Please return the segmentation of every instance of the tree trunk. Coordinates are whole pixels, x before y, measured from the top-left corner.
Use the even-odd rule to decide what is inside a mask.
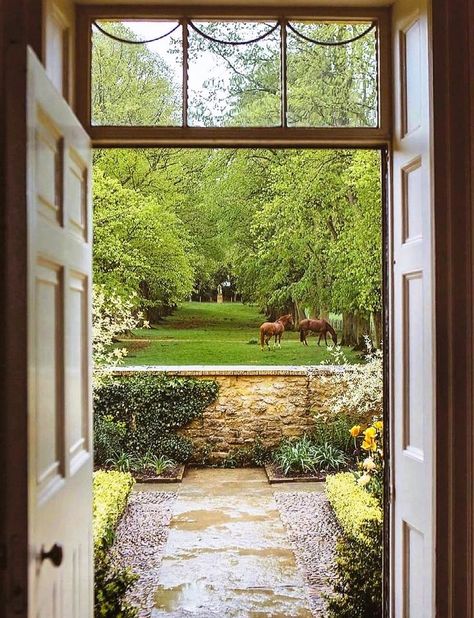
[[[357,343],[355,328],[355,317],[353,313],[347,312],[343,312],[343,330],[342,334],[341,345],[346,346],[355,346]]]
[[[303,309],[299,304],[297,301],[293,301],[293,305],[292,314],[295,327],[297,329],[298,325],[301,320],[305,319],[305,314]]]

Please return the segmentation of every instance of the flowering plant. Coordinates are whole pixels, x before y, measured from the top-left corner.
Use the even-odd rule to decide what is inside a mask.
[[[328,349],[332,357],[331,364],[344,365],[344,371],[324,378],[335,386],[333,395],[327,403],[333,414],[337,415],[344,413],[364,419],[369,419],[382,416],[383,408],[383,355],[381,350],[373,351],[370,339],[366,336],[365,340],[366,346],[365,362],[359,365],[349,365],[342,350],[337,346]]]
[[[359,461],[359,470],[356,474],[358,486],[366,486],[371,493],[381,500],[383,493],[383,421],[377,419],[363,431],[360,425],[353,426],[350,430],[350,433],[354,441],[355,451],[358,456],[363,453],[365,456],[363,461]]]
[[[120,364],[127,353],[127,348],[112,348],[117,336],[128,332],[140,326],[149,329],[149,323],[143,317],[142,312],[134,312],[135,300],[133,296],[125,299],[117,294],[107,292],[102,286],[94,285],[93,290],[92,350],[94,367],[93,382],[96,387],[105,377],[105,368]]]

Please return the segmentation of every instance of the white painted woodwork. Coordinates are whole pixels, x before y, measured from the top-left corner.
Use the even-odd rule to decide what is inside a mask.
[[[391,605],[392,615],[397,618],[430,618],[435,615],[434,606],[434,442],[434,378],[435,372],[433,338],[434,333],[433,228],[432,178],[430,133],[431,129],[430,99],[429,17],[426,0],[398,0],[393,7],[394,93],[393,107],[394,111],[392,222],[391,238],[393,263],[391,293],[392,331],[391,342],[392,392],[391,447],[392,487],[392,576]]]
[[[46,0],[45,9],[44,48],[44,63],[47,75],[58,91],[67,101],[71,102],[72,66],[72,41],[74,10],[73,3],[68,0]]]
[[[92,497],[91,400],[90,374],[91,368],[91,216],[90,180],[91,158],[89,138],[31,50],[28,51],[28,302],[29,486],[30,592],[28,616],[36,618],[92,618]],[[63,563],[57,568],[48,560],[40,561],[41,549],[49,550],[56,542],[63,547]]]

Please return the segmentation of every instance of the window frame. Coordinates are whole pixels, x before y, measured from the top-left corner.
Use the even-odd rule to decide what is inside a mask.
[[[76,10],[76,65],[75,112],[91,138],[94,147],[265,147],[346,147],[377,148],[389,146],[391,138],[391,51],[390,16],[388,8],[296,7],[281,9],[266,6],[262,8],[214,6],[210,7],[99,5],[77,5]],[[91,99],[92,23],[96,20],[128,20],[165,20],[256,20],[260,19],[287,20],[361,21],[377,21],[378,79],[378,127],[291,127],[285,126],[263,127],[113,126],[94,126],[91,121]],[[186,85],[187,67],[183,67],[183,89]]]

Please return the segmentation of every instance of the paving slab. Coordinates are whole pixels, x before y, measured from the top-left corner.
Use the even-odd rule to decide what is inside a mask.
[[[162,560],[152,613],[152,618],[191,616],[195,618],[227,617],[231,618],[278,617],[306,618],[312,616],[308,596],[308,590],[302,574],[297,565],[294,554],[273,495],[275,488],[269,486],[263,468],[230,469],[190,469],[184,479],[173,507],[169,533]],[[316,483],[312,488],[305,484],[304,491],[320,490]]]

